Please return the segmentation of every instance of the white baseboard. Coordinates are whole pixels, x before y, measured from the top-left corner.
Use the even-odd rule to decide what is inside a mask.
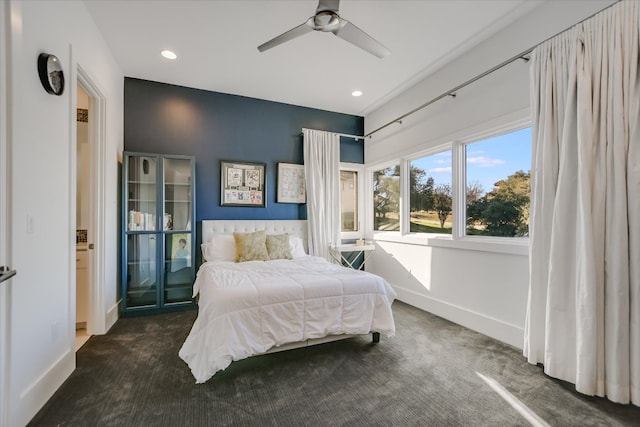
[[[120,301],[118,301],[109,309],[106,315],[105,329],[105,333],[107,333],[116,322],[118,320],[119,316],[119,305]]]
[[[523,345],[524,330],[520,327],[456,305],[424,295],[408,289],[396,286],[392,286],[397,293],[397,299],[408,304],[488,336],[522,349]]]
[[[39,377],[23,391],[16,396],[11,404],[9,425],[26,425],[37,413],[71,374],[75,368],[75,351],[67,351],[62,355]]]

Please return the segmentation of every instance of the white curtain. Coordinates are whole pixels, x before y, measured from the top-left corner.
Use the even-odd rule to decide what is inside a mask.
[[[320,256],[329,259],[329,245],[339,243],[340,227],[339,196],[339,156],[340,142],[339,135],[334,133],[305,129],[303,133],[304,155],[304,165],[307,194],[308,240],[309,251],[310,255]]]
[[[546,374],[575,384],[577,391],[590,395],[606,396],[614,402],[640,404],[640,134],[638,58],[640,9],[637,1],[622,1],[536,48],[533,53],[531,73],[533,128],[530,283],[525,332],[524,354],[531,363],[543,363]]]

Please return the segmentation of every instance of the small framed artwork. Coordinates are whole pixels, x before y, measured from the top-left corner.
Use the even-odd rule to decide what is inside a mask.
[[[266,194],[265,181],[266,165],[263,163],[257,163],[226,161],[221,161],[221,206],[266,207]]]
[[[171,267],[170,271],[174,272],[184,268],[191,267],[191,234],[171,234],[170,239]]]
[[[306,195],[304,173],[304,165],[284,163],[278,163],[278,176],[277,199],[277,203],[305,203],[306,199]]]

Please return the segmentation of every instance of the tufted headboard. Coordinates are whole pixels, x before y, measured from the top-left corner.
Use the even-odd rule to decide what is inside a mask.
[[[208,242],[214,234],[231,234],[234,232],[251,232],[259,230],[264,230],[269,234],[276,234],[287,233],[291,235],[300,236],[304,243],[304,249],[308,252],[307,220],[202,220],[202,242]]]

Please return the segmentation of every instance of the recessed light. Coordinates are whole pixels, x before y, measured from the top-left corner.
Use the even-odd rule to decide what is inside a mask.
[[[352,96],[357,97],[361,96],[363,93],[363,92],[359,90],[356,90],[352,92]]]
[[[161,53],[162,56],[168,59],[176,59],[177,57],[177,55],[173,52],[169,50],[165,50],[161,51]]]

